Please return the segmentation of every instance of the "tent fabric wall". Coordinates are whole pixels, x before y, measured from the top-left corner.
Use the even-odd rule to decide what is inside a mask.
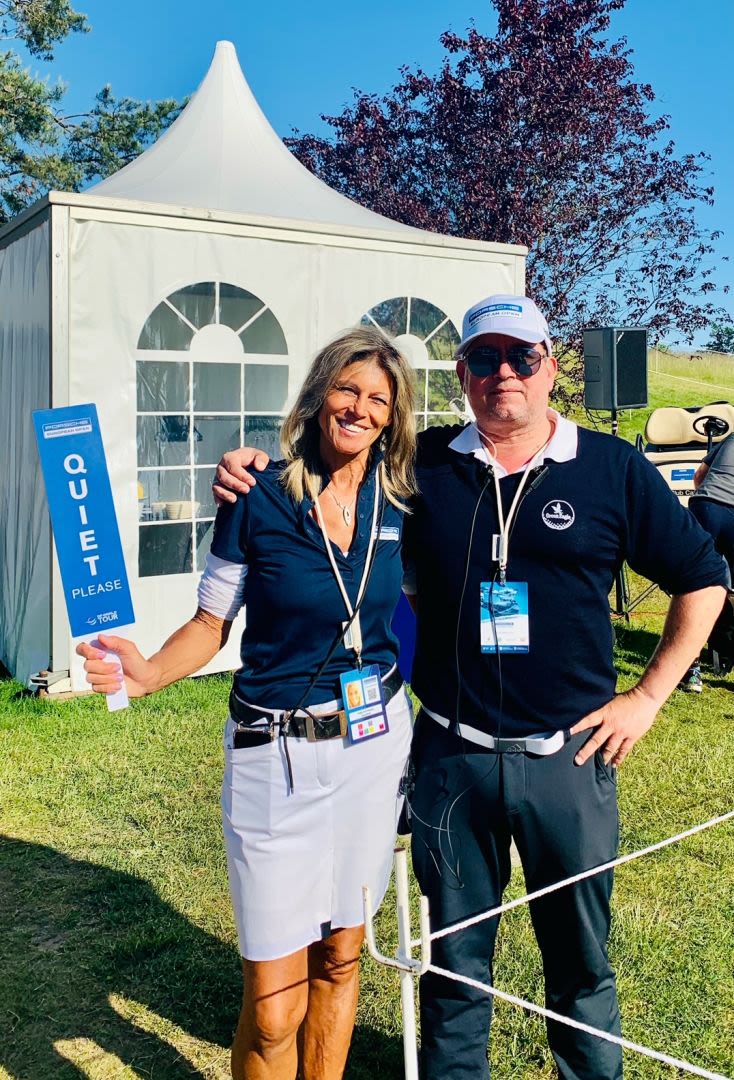
[[[176,291],[197,282],[222,281],[256,294],[273,311],[286,339],[289,373],[288,402],[293,400],[314,351],[343,328],[354,324],[381,302],[405,294],[417,296],[443,310],[458,328],[465,308],[486,293],[522,290],[522,261],[512,250],[505,254],[465,251],[451,253],[410,243],[386,242],[243,226],[218,233],[215,221],[204,229],[171,219],[151,219],[131,213],[121,222],[119,213],[84,212],[84,208],[72,207],[70,226],[69,402],[95,400],[98,408],[137,619],[133,637],[147,655],[195,611],[198,573],[138,577],[139,508],[137,486],[136,365],[144,357],[137,347],[143,325],[159,303]],[[238,645],[241,626],[236,626],[226,647],[204,671],[223,671],[238,665]],[[80,664],[70,648],[72,688],[85,687]]]
[[[222,450],[256,433],[275,451],[279,419],[293,399],[315,350],[340,331],[363,320],[393,333],[417,370],[422,395],[418,425],[451,422],[459,388],[452,360],[463,313],[470,304],[493,292],[524,292],[524,248],[437,235],[379,216],[327,187],[293,158],[266,120],[240,71],[233,46],[222,42],[199,90],[167,133],[130,165],[84,193],[53,192],[0,231],[0,443],[5,468],[0,473],[0,659],[18,679],[53,666],[57,692],[69,667],[71,689],[87,689],[70,634],[58,568],[52,548],[31,420],[33,408],[97,403],[137,620],[132,635],[148,654],[195,611],[198,572],[208,549],[215,515],[209,479]],[[219,671],[237,666],[242,613],[225,648],[204,671]]]
[[[0,658],[7,669],[21,681],[27,681],[29,675],[48,666],[50,653],[50,546],[49,523],[42,477],[39,469],[31,411],[49,406],[50,364],[49,219],[0,250],[0,436],[0,652]]]

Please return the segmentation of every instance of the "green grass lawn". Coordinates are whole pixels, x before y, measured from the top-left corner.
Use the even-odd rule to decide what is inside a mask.
[[[665,372],[670,376],[709,383],[715,388],[730,387],[734,384],[734,354],[728,354],[705,352],[676,353],[650,348],[648,355],[649,368],[655,372]]]
[[[229,905],[217,803],[222,760],[220,741],[230,678],[217,676],[185,682],[113,715],[97,697],[57,703],[28,697],[14,681],[0,681],[0,1076],[14,1080],[225,1077],[241,987],[234,927]],[[611,953],[617,972],[626,1037],[731,1077],[734,1068],[734,826],[727,824],[618,869]],[[734,807],[734,680],[708,674],[701,697],[676,694],[620,772],[622,851],[634,851]],[[351,1080],[402,1077],[398,979],[365,956],[358,1023],[347,1073]],[[497,1080],[527,1080],[553,1077],[541,1021],[500,1002],[493,1030],[492,1059]],[[495,976],[497,987],[542,1004],[542,972],[526,908],[509,913],[502,922]],[[644,603],[629,627],[617,622],[617,658],[621,688],[635,680],[656,642],[666,599],[657,592]],[[651,404],[702,404],[713,397],[705,388],[675,383],[674,399],[664,375],[651,374]],[[629,1052],[624,1057],[628,1079],[671,1077],[672,1071]],[[391,952],[397,937],[390,896],[378,918],[378,944]],[[648,409],[622,416],[622,429],[627,438],[643,428]],[[510,893],[524,893],[520,872],[515,870]]]
[[[627,410],[619,410],[619,435],[633,442],[638,434],[643,435],[646,422],[652,410],[665,406],[676,405],[681,407],[700,406],[715,401],[727,400],[734,401],[734,372],[730,377],[730,392],[712,387],[703,377],[699,383],[695,372],[691,372],[690,381],[651,370],[648,373],[648,405],[645,409]],[[610,413],[599,414],[598,423],[599,430],[611,432]],[[572,418],[585,426],[590,426],[589,421],[581,408]]]
[[[16,682],[0,682],[0,1075],[17,1080],[57,1077],[224,1077],[240,991],[239,965],[228,898],[218,812],[221,761],[220,736],[229,680],[222,676],[189,681],[113,715],[99,698],[83,698],[56,704],[26,697]],[[726,824],[617,871],[612,954],[617,971],[627,1037],[730,1076],[734,1075],[734,827]],[[652,731],[621,771],[622,848],[630,852],[734,807],[734,681],[709,676],[700,698],[676,693]],[[365,957],[359,1020],[347,1075],[355,1080],[402,1076],[398,985],[396,975]],[[498,1005],[492,1052],[498,1078],[552,1077],[541,1023],[509,1005]],[[525,908],[506,915],[501,932],[495,983],[520,996],[542,1002],[541,968]],[[622,687],[635,678],[656,640],[663,598],[656,594],[631,629],[618,625],[618,663]],[[670,1070],[626,1053],[627,1077],[669,1077]],[[391,951],[397,934],[389,900],[379,916],[378,942]],[[516,870],[511,891],[520,895],[523,881]]]

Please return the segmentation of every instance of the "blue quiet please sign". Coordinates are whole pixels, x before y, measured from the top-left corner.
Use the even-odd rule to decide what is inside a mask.
[[[80,637],[134,623],[134,615],[102,439],[95,404],[81,405],[33,412],[34,424],[72,635]]]

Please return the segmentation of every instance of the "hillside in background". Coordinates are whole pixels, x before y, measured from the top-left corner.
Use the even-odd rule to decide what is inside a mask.
[[[643,434],[647,418],[654,409],[665,406],[691,407],[724,400],[734,402],[734,354],[705,352],[675,353],[651,347],[648,358],[648,379],[649,399],[647,409],[623,410],[619,412],[619,434],[633,442],[638,434]],[[591,416],[581,409],[572,416],[580,425],[611,431],[611,417],[609,413],[595,413]]]

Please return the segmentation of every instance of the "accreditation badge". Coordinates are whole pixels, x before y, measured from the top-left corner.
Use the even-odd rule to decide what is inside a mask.
[[[344,708],[346,714],[348,735],[351,743],[361,742],[367,739],[386,734],[389,730],[383,689],[378,665],[370,665],[361,670],[356,669],[341,673],[340,678]]]
[[[481,652],[486,653],[529,653],[529,623],[528,586],[526,582],[507,582],[503,584],[495,582],[480,582],[480,634]]]

